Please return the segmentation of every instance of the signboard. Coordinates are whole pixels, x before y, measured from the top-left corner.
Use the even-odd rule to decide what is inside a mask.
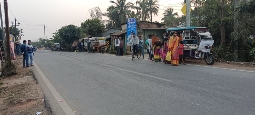
[[[186,9],[187,7],[186,2],[181,9],[181,11],[184,15],[185,17],[186,15],[186,11],[187,13]],[[190,7],[190,12],[192,10]]]
[[[129,41],[128,37],[129,39],[130,37],[129,36],[131,35],[131,31],[132,32],[136,33],[134,34],[137,35],[137,26],[136,19],[134,18],[128,18],[127,21],[127,44]]]

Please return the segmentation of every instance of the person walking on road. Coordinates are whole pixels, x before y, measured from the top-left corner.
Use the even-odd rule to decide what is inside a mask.
[[[134,55],[137,55],[137,59],[138,57],[137,53],[138,55],[138,50],[139,40],[137,36],[136,37],[135,33],[132,33],[132,38],[131,36],[130,42],[134,45],[132,47]],[[135,58],[134,56],[133,58]]]
[[[26,40],[23,40],[23,43],[20,48],[21,50],[22,55],[23,53],[23,67],[26,68],[24,67],[29,67],[28,60],[28,54],[27,47]]]
[[[31,40],[28,40],[27,50],[28,52],[28,57],[29,63],[32,67],[33,65],[33,54],[34,50],[33,52],[33,47],[31,43]]]

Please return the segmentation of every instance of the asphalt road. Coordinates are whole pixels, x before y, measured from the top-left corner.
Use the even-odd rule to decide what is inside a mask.
[[[161,62],[151,62],[147,60],[137,60],[131,61],[131,58],[125,57],[119,57],[111,55],[71,52],[36,51],[34,59],[35,61],[45,75],[72,109],[75,110],[77,115],[255,115],[255,72],[237,71],[217,68],[189,65],[172,66]]]

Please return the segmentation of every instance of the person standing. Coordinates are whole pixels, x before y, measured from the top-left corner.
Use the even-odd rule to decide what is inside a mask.
[[[120,48],[119,50],[120,45],[120,41],[118,37],[116,37],[115,40],[115,44],[116,52],[116,56],[120,56]]]
[[[156,61],[161,61],[160,55],[161,43],[159,38],[155,35],[153,35],[152,40],[152,44],[153,48],[151,49],[153,49],[154,59]]]
[[[31,62],[29,63],[32,67],[33,65],[33,47],[31,43],[31,40],[28,40],[27,50],[28,52],[28,60]]]
[[[87,50],[89,54],[91,52],[91,48],[90,47],[91,43],[90,38],[92,37],[88,37],[87,42]]]
[[[123,53],[124,44],[124,40],[120,37],[119,36],[120,44],[119,49],[120,53],[120,57],[121,56],[125,55]]]
[[[22,55],[23,53],[23,67],[26,68],[24,67],[29,67],[28,60],[28,54],[27,47],[26,40],[23,40],[23,43],[20,48],[21,50]]]
[[[148,35],[148,39],[146,40],[147,50],[148,55],[149,53],[149,58],[148,59],[152,60],[152,54],[151,50],[152,46],[151,43],[152,45],[152,38],[151,40],[152,35]]]
[[[140,52],[144,59],[144,47],[143,49],[144,43],[142,37],[143,36],[139,36],[139,48]]]
[[[179,54],[179,59],[182,64],[186,65],[184,61],[183,51],[184,49],[183,41],[180,41],[179,48],[178,46]]]
[[[173,37],[170,38],[169,43],[169,51],[171,51],[171,55],[172,57],[171,61],[172,65],[177,66],[179,65],[179,53],[178,49],[179,43],[179,37],[177,36],[177,32],[174,32]]]

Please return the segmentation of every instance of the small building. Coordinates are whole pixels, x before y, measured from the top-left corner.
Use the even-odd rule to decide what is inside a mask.
[[[145,42],[145,40],[148,36],[150,34],[154,34],[158,36],[160,38],[164,37],[163,36],[163,33],[167,32],[166,31],[165,24],[160,23],[156,22],[143,21],[139,21],[138,23],[137,21],[137,31],[138,35],[142,35],[144,40]],[[127,30],[127,25],[126,23],[122,24],[121,29],[123,29],[119,31],[114,33],[110,36],[113,36],[111,37],[113,41],[111,42],[114,43],[114,37],[119,36],[121,36],[124,40],[125,38],[125,46],[126,46],[126,43],[127,39],[126,41],[127,34],[126,36]],[[130,51],[130,47],[126,47],[124,49],[125,54],[126,53],[128,52],[126,51]]]
[[[102,37],[105,37],[106,39],[107,50],[108,49],[110,49],[108,48],[112,45],[113,39],[112,41],[113,37],[111,35],[122,30],[119,29],[109,29],[107,30],[102,33]]]

